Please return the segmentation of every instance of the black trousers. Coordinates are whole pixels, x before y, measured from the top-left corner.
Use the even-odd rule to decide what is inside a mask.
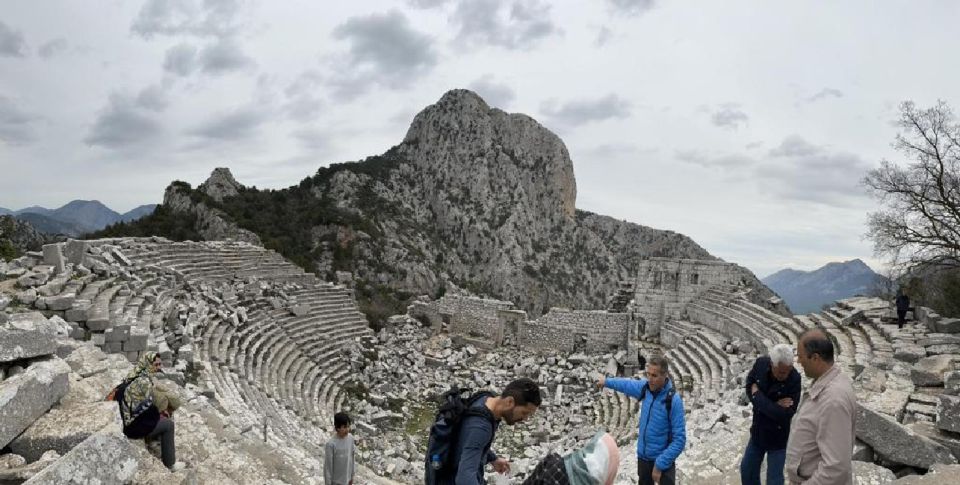
[[[638,459],[638,465],[639,485],[654,485],[652,474],[655,465],[655,461],[647,461]],[[662,470],[661,478],[659,484],[660,485],[675,485],[675,480],[676,468],[673,464],[668,470]]]
[[[166,418],[161,418],[152,432],[146,437],[149,439],[155,439],[159,437],[161,446],[161,458],[164,465],[168,468],[172,468],[176,462],[175,443],[174,432],[175,434],[175,426],[173,420]]]
[[[898,322],[898,328],[902,328],[905,322],[905,320],[906,314],[908,310],[897,310]]]

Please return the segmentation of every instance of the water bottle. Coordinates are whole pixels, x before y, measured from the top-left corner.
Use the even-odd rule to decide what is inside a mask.
[[[431,466],[433,470],[438,470],[440,469],[442,465],[439,454],[433,454],[432,457],[431,462]]]

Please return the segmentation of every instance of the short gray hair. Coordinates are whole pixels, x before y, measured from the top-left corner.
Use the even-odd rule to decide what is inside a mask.
[[[792,365],[794,360],[794,352],[792,347],[786,344],[777,344],[770,349],[769,354],[772,365],[787,364]]]

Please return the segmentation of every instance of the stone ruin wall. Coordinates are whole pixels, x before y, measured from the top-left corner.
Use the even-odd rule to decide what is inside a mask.
[[[521,344],[527,347],[542,350],[560,350],[566,352],[586,351],[592,353],[601,353],[626,349],[628,344],[630,323],[628,313],[608,313],[604,311],[572,310],[553,308],[538,320],[527,322],[523,329]]]
[[[536,320],[527,320],[526,312],[515,308],[512,302],[457,295],[447,295],[438,300],[430,302],[415,302],[407,312],[412,316],[428,322],[437,329],[443,323],[447,323],[449,332],[455,335],[462,341],[483,348],[490,348],[506,344],[514,344],[538,351],[561,351],[568,352],[583,351],[600,353],[627,348],[630,329],[630,316],[625,313],[613,313],[591,310],[573,310],[554,308]]]
[[[744,279],[743,269],[734,264],[717,261],[661,258],[650,258],[641,261],[637,271],[633,304],[630,309],[638,318],[639,330],[646,336],[658,335],[664,321],[680,318],[687,304],[712,287],[720,285],[736,285]]]

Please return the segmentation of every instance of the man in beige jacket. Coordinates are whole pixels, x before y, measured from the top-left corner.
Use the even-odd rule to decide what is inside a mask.
[[[850,377],[842,373],[834,363],[834,347],[831,341],[821,330],[811,329],[801,334],[798,343],[798,359],[806,376],[813,379],[813,383],[802,397],[799,408],[793,419],[787,447],[785,470],[791,484],[816,485],[853,485],[852,456],[855,434],[856,400]]]

